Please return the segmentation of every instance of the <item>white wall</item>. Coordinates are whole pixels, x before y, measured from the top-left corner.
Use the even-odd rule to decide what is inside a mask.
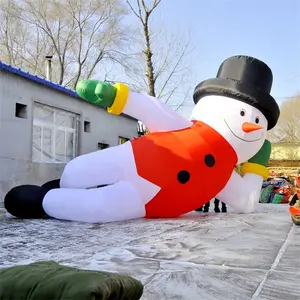
[[[14,186],[21,184],[41,184],[49,180],[59,177],[65,164],[48,164],[32,163],[32,138],[33,106],[34,102],[38,102],[75,113],[80,115],[79,142],[78,154],[83,154],[98,150],[98,142],[109,144],[111,146],[117,145],[119,141],[119,135],[130,139],[137,136],[137,124],[136,120],[123,116],[114,116],[109,114],[103,109],[76,98],[21,77],[5,71],[0,71],[0,203],[6,192]],[[15,110],[16,102],[27,105],[27,119],[15,118]],[[84,120],[91,122],[91,133],[84,132]]]

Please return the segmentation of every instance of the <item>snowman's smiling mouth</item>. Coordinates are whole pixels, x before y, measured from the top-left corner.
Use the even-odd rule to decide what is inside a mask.
[[[231,133],[237,138],[243,141],[248,142],[255,142],[260,140],[260,138],[253,140],[247,140],[240,137],[236,134],[234,133],[232,129],[231,129],[229,125],[224,118],[224,121]]]

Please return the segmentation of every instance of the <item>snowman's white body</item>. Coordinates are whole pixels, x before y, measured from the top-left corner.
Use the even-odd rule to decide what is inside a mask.
[[[60,181],[61,188],[52,190],[47,193],[43,201],[44,210],[50,216],[58,219],[96,223],[112,222],[145,217],[145,206],[161,189],[138,175],[132,149],[131,142],[121,145],[77,157],[66,165]],[[229,98],[218,96],[208,96],[201,99],[196,105],[191,116],[191,120],[199,120],[210,126],[220,133],[234,149],[238,157],[238,163],[245,162],[258,152],[262,146],[266,137],[267,120],[259,110],[245,103]],[[160,132],[178,130],[191,126],[191,121],[184,118],[178,114],[162,101],[144,94],[130,92],[126,105],[123,112],[143,122],[151,132],[160,131]],[[263,180],[262,176],[249,173],[242,177],[234,171],[225,188],[216,197],[240,213],[250,213],[254,211],[259,199]],[[262,129],[247,133],[242,130],[242,123],[247,122],[254,123],[257,118]],[[92,188],[101,185],[109,185],[101,188]],[[245,112],[245,116],[240,115],[241,109]]]

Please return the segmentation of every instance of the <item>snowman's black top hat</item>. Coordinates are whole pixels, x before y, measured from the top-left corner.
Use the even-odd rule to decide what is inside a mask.
[[[216,78],[205,80],[196,86],[193,97],[195,104],[202,98],[209,95],[218,95],[227,96],[242,101],[259,109],[264,115],[268,121],[268,130],[272,129],[277,123],[280,113],[278,105],[273,97],[270,95],[273,79],[272,71],[265,63],[255,58],[247,56],[234,56],[225,60],[220,67]]]

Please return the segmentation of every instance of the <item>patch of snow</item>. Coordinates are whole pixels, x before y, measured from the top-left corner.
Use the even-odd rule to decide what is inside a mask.
[[[176,219],[160,219],[150,220],[142,219],[110,224],[87,224],[46,219],[40,220],[21,220],[9,217],[4,213],[0,214],[1,249],[0,260],[0,267],[5,267],[29,263],[42,260],[54,260],[60,263],[85,269],[104,270],[130,275],[142,281],[145,286],[143,300],[171,299],[206,300],[221,300],[250,299],[254,294],[259,299],[273,299],[265,296],[276,291],[277,299],[286,299],[284,291],[289,290],[289,299],[298,299],[293,297],[298,291],[293,285],[294,280],[284,281],[285,276],[293,273],[295,281],[300,280],[300,262],[291,261],[296,258],[291,253],[299,252],[300,234],[300,226],[296,227],[290,232],[293,225],[288,212],[288,205],[263,204],[258,206],[257,212],[249,215],[235,214],[229,208],[229,213],[212,213],[193,212]],[[285,242],[290,231],[289,238],[292,243]],[[273,275],[280,271],[279,279]],[[269,292],[271,281],[273,288]]]

